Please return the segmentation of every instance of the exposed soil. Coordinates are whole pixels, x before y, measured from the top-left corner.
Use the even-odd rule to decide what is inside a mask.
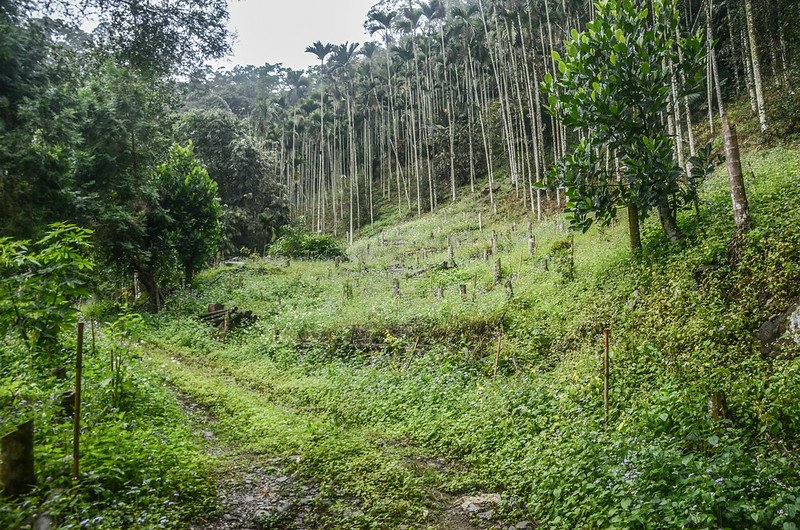
[[[318,519],[322,509],[318,490],[315,485],[306,483],[286,470],[287,458],[269,458],[262,455],[242,452],[220,440],[215,433],[216,419],[210,412],[194,403],[186,396],[179,396],[183,406],[195,423],[195,428],[206,440],[206,451],[218,461],[219,469],[217,480],[217,498],[218,512],[191,525],[191,530],[310,530],[319,528]]]

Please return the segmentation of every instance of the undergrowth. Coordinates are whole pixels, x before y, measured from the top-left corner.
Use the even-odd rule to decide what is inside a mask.
[[[680,243],[669,243],[652,220],[645,224],[643,253],[638,259],[629,254],[624,223],[568,237],[557,214],[534,224],[535,254],[528,255],[527,222],[513,206],[494,214],[481,196],[470,196],[455,205],[354,241],[348,263],[250,261],[243,269],[219,268],[200,275],[199,290],[183,292],[170,299],[168,312],[151,321],[151,355],[168,379],[220,415],[232,437],[254,450],[270,454],[299,454],[298,470],[320,481],[331,507],[331,526],[344,528],[435,527],[446,496],[481,491],[502,493],[505,519],[529,519],[544,528],[795,528],[800,507],[800,475],[796,456],[800,386],[797,348],[790,345],[772,355],[762,355],[753,334],[764,321],[800,300],[800,188],[800,155],[786,147],[748,155],[748,188],[756,229],[747,236],[740,259],[732,265],[729,254],[733,228],[727,184],[721,171],[705,185],[701,214],[687,213],[680,220],[686,236]],[[259,323],[223,338],[191,317],[210,302],[233,304],[256,312]],[[600,368],[601,333],[611,328],[611,403],[608,423],[604,417]],[[715,422],[708,414],[708,394],[723,393],[731,418]],[[483,261],[496,231],[500,254]],[[494,284],[495,259],[501,259],[502,283]],[[453,246],[455,267],[446,266],[448,241]],[[400,280],[400,296],[393,296],[392,279]],[[477,211],[483,212],[483,231],[478,228]],[[503,286],[510,278],[513,294]]]

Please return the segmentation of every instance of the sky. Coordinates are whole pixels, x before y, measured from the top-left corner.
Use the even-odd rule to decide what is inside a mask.
[[[363,28],[367,13],[378,0],[231,0],[229,7],[230,12],[229,29],[237,34],[233,47],[233,55],[212,65],[227,67],[250,64],[258,66],[268,63],[281,63],[285,66],[297,69],[302,69],[318,62],[314,55],[304,52],[305,48],[317,40],[339,44],[346,41],[362,43],[370,39]]]

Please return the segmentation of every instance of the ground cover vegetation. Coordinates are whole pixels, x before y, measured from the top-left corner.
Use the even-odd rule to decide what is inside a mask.
[[[320,482],[331,527],[449,527],[442,511],[461,495],[478,492],[502,492],[501,521],[530,521],[547,528],[601,527],[605,528],[672,527],[774,528],[794,525],[799,482],[792,450],[797,438],[791,411],[797,393],[795,344],[764,356],[754,334],[765,320],[797,299],[796,262],[799,242],[785,231],[798,213],[796,152],[780,147],[748,157],[756,178],[749,180],[756,230],[748,236],[748,249],[735,267],[728,264],[728,244],[735,235],[724,169],[703,186],[701,218],[679,217],[686,241],[672,244],[654,222],[644,225],[644,259],[631,258],[626,225],[618,223],[574,237],[574,277],[566,281],[553,256],[567,236],[558,217],[535,227],[536,249],[529,255],[526,230],[511,231],[514,215],[492,214],[490,204],[466,200],[440,213],[404,223],[384,234],[358,240],[348,264],[254,260],[242,268],[217,269],[201,273],[199,291],[183,293],[151,327],[149,353],[171,382],[223,419],[225,433],[248,449],[269,455],[300,454],[296,470]],[[216,331],[196,322],[192,315],[214,299],[256,311],[259,323],[220,340]],[[604,420],[600,355],[602,329],[612,329],[612,388],[608,423]],[[447,240],[460,241],[454,257],[459,267],[416,275],[415,255],[430,247],[427,263],[447,261]],[[729,414],[714,420],[709,413],[708,396],[722,391]],[[481,255],[491,244],[491,229],[501,234],[498,254],[488,263]],[[499,257],[505,280],[494,284],[494,259]],[[479,231],[473,213],[484,209],[485,231]],[[400,278],[400,296],[392,295],[392,277]],[[503,332],[499,357],[496,349],[501,328]],[[366,253],[362,273],[357,256]],[[510,278],[514,296],[503,284]],[[465,299],[460,284],[469,285]]]
[[[306,51],[318,65],[302,72],[271,64],[212,71],[202,64],[228,52],[226,2],[38,1],[0,2],[0,446],[33,423],[34,476],[13,492],[3,466],[0,527],[230,528],[235,522],[269,528],[795,528],[800,517],[797,306],[800,301],[800,203],[797,78],[798,6],[792,0],[711,2],[670,0],[377,2],[364,25],[378,42],[310,45]],[[239,475],[242,462],[306,493],[290,500]],[[85,322],[82,398],[74,398],[78,322]],[[76,481],[71,455],[75,414],[82,420],[80,474]],[[604,331],[610,330],[609,380],[601,369]],[[270,498],[245,518],[232,510]],[[79,28],[86,15],[99,23],[90,34]],[[226,480],[246,493],[234,504]]]

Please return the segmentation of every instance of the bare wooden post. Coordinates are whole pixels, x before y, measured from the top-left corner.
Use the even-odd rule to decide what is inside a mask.
[[[531,256],[533,256],[535,252],[535,238],[531,235],[528,239],[528,251]]]
[[[499,284],[502,278],[502,271],[501,258],[498,257],[495,264],[493,280],[494,284]]]
[[[503,329],[504,328],[500,327],[498,335],[498,339],[496,353],[495,362],[494,360],[493,380],[496,379],[498,368],[502,343],[503,333]]]
[[[570,265],[574,275],[575,267],[575,244],[574,233],[572,233],[570,239]]]
[[[0,492],[5,496],[14,497],[22,495],[32,490],[36,483],[34,464],[34,424],[32,420],[17,427],[15,431],[8,433],[0,439]]]
[[[609,420],[609,402],[610,380],[610,369],[609,346],[609,340],[610,330],[605,329],[603,333],[604,339],[603,371],[604,381],[604,389],[603,393],[605,426],[607,427]]]
[[[466,284],[460,284],[459,287],[460,292],[462,300],[463,301],[465,301],[467,297],[467,288]]]
[[[96,355],[96,320],[92,319],[91,323],[92,343],[92,356]]]
[[[455,264],[454,259],[454,251],[451,239],[448,236],[448,263],[452,266]]]
[[[78,481],[80,474],[80,430],[82,390],[83,349],[84,323],[80,321],[77,325],[76,371],[75,396],[73,431],[73,447],[72,476],[73,480]]]
[[[492,254],[495,255],[498,253],[498,249],[497,232],[493,230],[492,233],[491,243],[492,245]]]
[[[478,275],[476,271],[473,276],[473,282],[472,297],[474,301],[476,295],[477,289],[477,281]]]
[[[397,298],[401,297],[400,296],[400,283],[399,279],[395,278],[392,281],[392,295]]]
[[[483,249],[483,259],[484,261],[488,261],[489,254],[489,250],[487,249]]]
[[[722,391],[714,391],[709,393],[708,398],[708,407],[711,418],[715,421],[728,420],[730,419],[730,415],[725,396]]]
[[[483,228],[482,217],[482,213],[480,212],[478,212],[478,222],[479,232],[482,232]]]

